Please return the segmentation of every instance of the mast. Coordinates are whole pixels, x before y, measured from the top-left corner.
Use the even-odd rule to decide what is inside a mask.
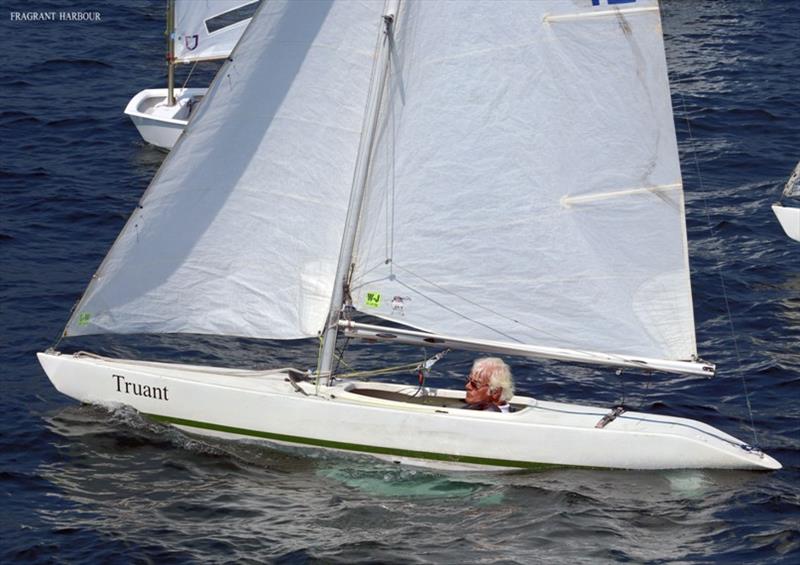
[[[359,149],[348,208],[329,313],[323,336],[323,342],[319,364],[319,375],[330,375],[338,332],[338,323],[345,296],[345,291],[351,272],[351,265],[359,218],[368,176],[370,159],[376,136],[381,99],[383,95],[390,58],[393,28],[399,8],[400,0],[393,0],[392,6],[383,17],[383,37],[379,44],[376,59],[376,72],[372,83],[367,115],[365,121],[365,129]]]
[[[175,29],[175,5],[174,0],[167,0],[167,28],[165,33],[167,40],[168,85],[168,89],[167,102],[170,106],[175,104],[174,87],[175,53],[174,43]]]

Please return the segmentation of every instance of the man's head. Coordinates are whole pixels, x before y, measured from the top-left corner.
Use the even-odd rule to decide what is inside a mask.
[[[466,384],[466,402],[471,405],[486,406],[503,404],[512,398],[514,394],[514,384],[509,368],[500,358],[478,358],[474,363]]]

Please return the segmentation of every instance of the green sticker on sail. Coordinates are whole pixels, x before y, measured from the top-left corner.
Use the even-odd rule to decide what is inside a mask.
[[[377,292],[367,292],[366,296],[365,305],[373,308],[377,308],[380,306],[381,298],[381,294]]]
[[[89,312],[81,312],[78,318],[78,325],[80,326],[84,326],[88,325],[89,321],[90,321],[91,315]]]

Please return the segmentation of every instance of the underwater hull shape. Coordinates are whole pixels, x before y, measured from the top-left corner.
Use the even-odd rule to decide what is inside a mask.
[[[800,208],[789,207],[778,204],[772,205],[772,209],[787,236],[796,241],[800,241]]]
[[[512,399],[517,411],[507,414],[462,409],[464,392],[427,388],[424,395],[412,396],[417,387],[379,383],[351,383],[317,387],[311,382],[292,382],[290,370],[258,371],[109,359],[82,354],[70,355],[50,352],[37,354],[45,372],[59,391],[80,401],[108,406],[127,405],[154,419],[196,434],[270,442],[367,454],[397,462],[444,469],[485,467],[499,470],[561,466],[632,469],[711,468],[765,470],[782,468],[779,462],[719,430],[694,420],[627,412],[600,428],[594,427],[609,411],[602,408],[548,402],[522,397]]]
[[[206,94],[207,88],[195,88],[175,89],[176,104],[169,106],[164,105],[168,92],[166,88],[160,89],[147,89],[140,92],[133,97],[126,107],[125,114],[129,116],[145,142],[167,150],[171,149],[186,126],[194,105]]]

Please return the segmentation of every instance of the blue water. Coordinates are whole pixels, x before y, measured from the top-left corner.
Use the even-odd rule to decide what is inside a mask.
[[[74,304],[165,155],[144,145],[121,110],[136,90],[163,85],[162,1],[89,4],[40,0],[23,3],[25,10],[99,10],[101,23],[11,22],[7,1],[0,5],[3,58],[0,67],[0,376],[0,561],[92,563],[277,562],[563,563],[650,562],[799,563],[800,552],[800,245],[784,237],[769,208],[800,155],[799,12],[794,1],[665,1],[663,18],[685,185],[699,351],[718,365],[719,375],[711,380],[663,375],[650,377],[513,360],[520,391],[542,398],[609,405],[619,400],[647,411],[697,418],[762,447],[786,466],[775,473],[706,471],[632,472],[565,470],[495,476],[456,475],[385,466],[367,460],[288,454],[248,445],[203,441],[141,419],[136,413],[80,405],[54,391],[33,356],[56,340]],[[264,345],[244,340],[151,338],[128,341],[107,338],[61,344],[64,348],[92,347],[108,353],[256,366],[288,361],[304,367],[313,365],[315,344]],[[441,365],[433,384],[461,382],[471,356],[453,353]],[[364,365],[407,360],[397,351],[353,349],[351,358]],[[213,68],[196,71],[198,86],[209,80]],[[752,405],[752,429],[744,389]]]

